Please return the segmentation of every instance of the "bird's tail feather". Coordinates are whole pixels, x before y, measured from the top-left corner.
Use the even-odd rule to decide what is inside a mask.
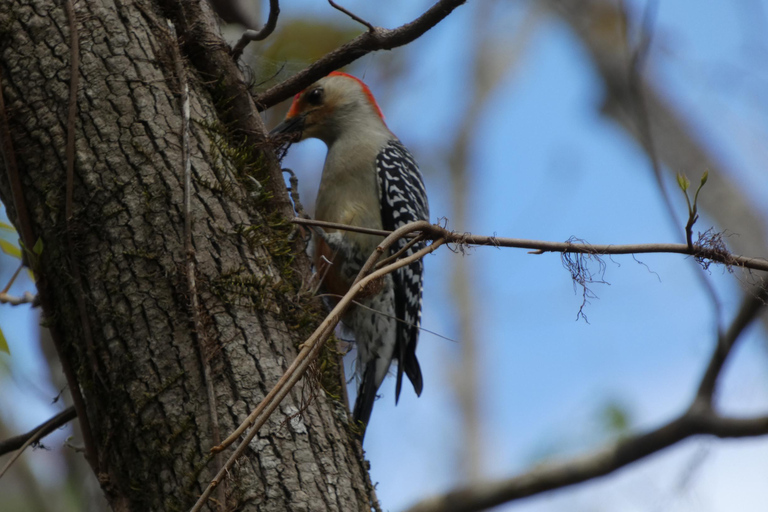
[[[374,359],[367,364],[362,377],[362,381],[359,388],[353,412],[353,419],[355,426],[360,428],[359,440],[362,444],[364,437],[366,428],[369,422],[376,397],[377,388],[375,380],[376,367],[375,363],[377,359]]]

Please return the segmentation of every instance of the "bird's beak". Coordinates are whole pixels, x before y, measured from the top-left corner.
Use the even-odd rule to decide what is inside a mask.
[[[303,115],[299,115],[290,118],[286,118],[285,120],[270,131],[270,136],[283,135],[296,134],[300,135],[304,128],[305,116]]]

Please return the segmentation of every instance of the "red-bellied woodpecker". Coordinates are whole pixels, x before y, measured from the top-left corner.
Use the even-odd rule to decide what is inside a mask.
[[[417,220],[428,220],[428,202],[421,174],[412,156],[385,124],[382,113],[368,87],[359,79],[340,72],[334,72],[296,95],[284,121],[271,134],[301,132],[300,139],[317,138],[326,143],[328,149],[316,203],[316,219],[368,228],[391,230]],[[357,367],[360,383],[352,419],[362,423],[363,432],[369,421],[377,391],[387,373],[393,359],[398,361],[395,400],[399,399],[404,371],[413,384],[416,394],[420,396],[423,385],[421,371],[415,353],[420,325],[423,263],[419,260],[399,269],[382,280],[381,286],[366,296],[359,298],[342,320],[354,335],[358,350]],[[321,236],[315,237],[314,262],[326,293],[337,295],[346,293],[362,266],[381,241],[381,237],[351,232],[328,230]],[[400,240],[390,251],[394,254],[407,244],[407,240]],[[404,252],[407,256],[420,249],[424,244],[416,244]]]

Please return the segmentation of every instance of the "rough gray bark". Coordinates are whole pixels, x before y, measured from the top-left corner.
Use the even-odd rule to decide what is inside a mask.
[[[63,5],[40,0],[13,0],[0,9],[0,74],[13,143],[34,233],[45,244],[38,268],[48,297],[45,323],[52,328],[63,363],[73,370],[69,386],[82,391],[97,456],[90,461],[114,510],[186,510],[216,471],[210,456],[211,430],[201,358],[190,323],[184,267],[180,109],[171,48],[176,45],[156,4],[94,0],[75,4],[81,49],[72,229],[68,230],[65,216],[66,138],[70,67],[68,20]],[[232,116],[246,116],[260,131],[247,135],[263,139],[263,127],[255,111],[232,110],[231,98],[215,97],[216,92],[238,77],[189,68],[191,102],[192,224],[197,273],[206,357],[211,361],[221,433],[225,436],[257,405],[296,354],[295,346],[317,320],[317,309],[301,291],[303,258],[289,239],[291,230],[284,222],[285,202],[274,193],[284,188],[271,149],[242,145],[232,129]],[[227,481],[227,510],[367,510],[372,496],[365,470],[345,430],[343,408],[314,383],[305,383],[280,406]],[[79,267],[92,344],[89,348],[70,259]],[[20,221],[13,210],[6,164],[2,164],[0,195],[15,223]],[[188,50],[192,33],[187,9],[206,9],[186,2],[183,20],[174,19]],[[223,48],[215,33],[208,32],[205,42]],[[68,249],[68,235],[74,238],[73,251]],[[201,61],[190,55],[190,67]],[[195,30],[208,30],[197,22]]]

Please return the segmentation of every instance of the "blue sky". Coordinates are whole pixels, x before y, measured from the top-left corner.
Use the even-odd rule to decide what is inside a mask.
[[[628,410],[634,428],[652,428],[680,413],[688,404],[711,350],[717,323],[692,261],[672,255],[643,255],[641,265],[628,256],[607,261],[606,284],[592,287],[598,297],[586,309],[590,322],[574,321],[581,300],[556,255],[533,256],[520,251],[477,248],[466,255],[476,287],[481,416],[486,476],[506,477],[544,459],[579,454],[597,447],[610,437],[599,416],[606,405],[617,402]],[[543,20],[515,68],[502,81],[483,111],[471,148],[472,178],[467,194],[469,216],[466,226],[448,225],[462,231],[561,241],[573,235],[597,243],[680,241],[681,229],[674,230],[659,196],[647,157],[623,131],[598,113],[603,89],[577,40],[561,23]],[[750,70],[760,62],[754,53],[745,55],[744,4],[679,2],[660,4],[648,68],[666,96],[694,126],[696,136],[730,168],[755,203],[768,194],[763,174],[765,150],[733,134],[753,130],[752,140],[766,134],[765,73],[746,71],[734,77],[733,69]],[[419,400],[406,390],[397,407],[385,382],[366,439],[366,449],[384,510],[399,510],[427,494],[443,491],[460,482],[459,449],[463,441],[453,381],[461,365],[449,277],[456,254],[442,250],[427,259],[423,326],[457,341],[451,342],[423,332],[419,352],[427,383]],[[433,218],[452,216],[442,153],[451,142],[472,92],[462,70],[468,68],[465,39],[474,6],[470,4],[407,49],[367,57],[350,70],[366,79],[380,101],[390,127],[414,151],[424,170]],[[722,441],[694,439],[577,491],[565,491],[500,508],[507,510],[713,510],[759,510],[768,493],[754,474],[765,474],[768,443],[761,440]],[[767,405],[764,334],[755,328],[744,339],[728,369],[719,397],[733,412],[757,412]],[[322,143],[293,146],[285,166],[303,170],[304,196],[311,198],[324,153]],[[738,282],[714,267],[708,277],[718,291],[726,321],[739,304]],[[349,4],[355,13],[388,27],[411,18],[394,8],[380,14],[370,7]],[[401,59],[408,72],[392,86],[386,80],[377,88],[377,59],[386,70],[388,58]],[[520,2],[496,14],[512,26],[522,18]],[[685,216],[684,198],[672,187],[678,215]],[[712,225],[704,213],[697,228]],[[690,170],[695,181],[703,170]]]
[[[461,483],[459,459],[463,438],[453,382],[462,369],[456,311],[449,276],[457,258],[465,258],[475,285],[479,389],[485,476],[507,477],[543,460],[585,453],[611,437],[599,418],[606,405],[617,402],[629,412],[633,428],[651,428],[681,412],[691,398],[713,345],[717,320],[692,262],[676,255],[643,255],[641,265],[628,256],[607,259],[606,282],[592,286],[597,296],[585,310],[590,323],[575,320],[581,301],[557,255],[531,255],[522,250],[477,248],[462,256],[444,249],[427,258],[423,326],[453,341],[422,332],[418,353],[425,376],[424,394],[418,400],[407,386],[395,408],[393,379],[382,386],[365,445],[383,510],[401,510],[420,498]],[[469,215],[465,226],[454,226],[444,154],[462,120],[471,95],[466,37],[478,2],[470,2],[409,47],[365,57],[348,70],[368,82],[392,129],[417,157],[424,171],[433,219],[447,217],[452,228],[483,234],[560,241],[575,236],[594,243],[679,242],[681,229],[673,230],[657,190],[647,157],[623,131],[598,113],[604,91],[579,43],[562,23],[541,17],[517,64],[503,78],[483,110],[471,144],[471,183],[466,193]],[[768,148],[768,69],[766,65],[768,1],[710,2],[660,2],[647,70],[668,98],[685,116],[702,142],[729,168],[764,218],[768,218],[768,182],[764,177]],[[767,501],[768,442],[761,440],[722,441],[696,438],[597,482],[499,508],[520,511],[759,511]],[[58,393],[48,382],[28,308],[0,308],[0,323],[12,348],[12,376],[2,373],[1,408],[20,431],[39,423],[54,411],[47,403]],[[759,413],[768,409],[768,385],[764,331],[755,327],[747,333],[727,369],[719,399],[735,414]],[[299,174],[304,202],[311,204],[325,152],[322,142],[310,141],[293,146],[284,164]],[[430,3],[399,0],[383,10],[375,2],[344,2],[350,10],[378,25],[394,27],[419,15]],[[511,40],[524,17],[528,2],[500,2],[486,26],[502,43]],[[713,266],[707,277],[718,291],[726,321],[731,318],[739,303],[737,275],[732,276]],[[301,1],[282,5],[283,17],[306,15],[335,20],[342,16],[323,2]],[[36,453],[28,457],[40,471],[55,454]],[[405,70],[394,84],[383,75],[394,63]],[[1,280],[12,272],[13,261],[0,255]],[[685,215],[683,197],[672,187],[678,215]],[[21,383],[26,378],[44,390],[36,395]],[[696,227],[710,226],[705,212]],[[633,1],[631,7],[640,13],[645,3]],[[692,170],[694,182],[702,170]]]

